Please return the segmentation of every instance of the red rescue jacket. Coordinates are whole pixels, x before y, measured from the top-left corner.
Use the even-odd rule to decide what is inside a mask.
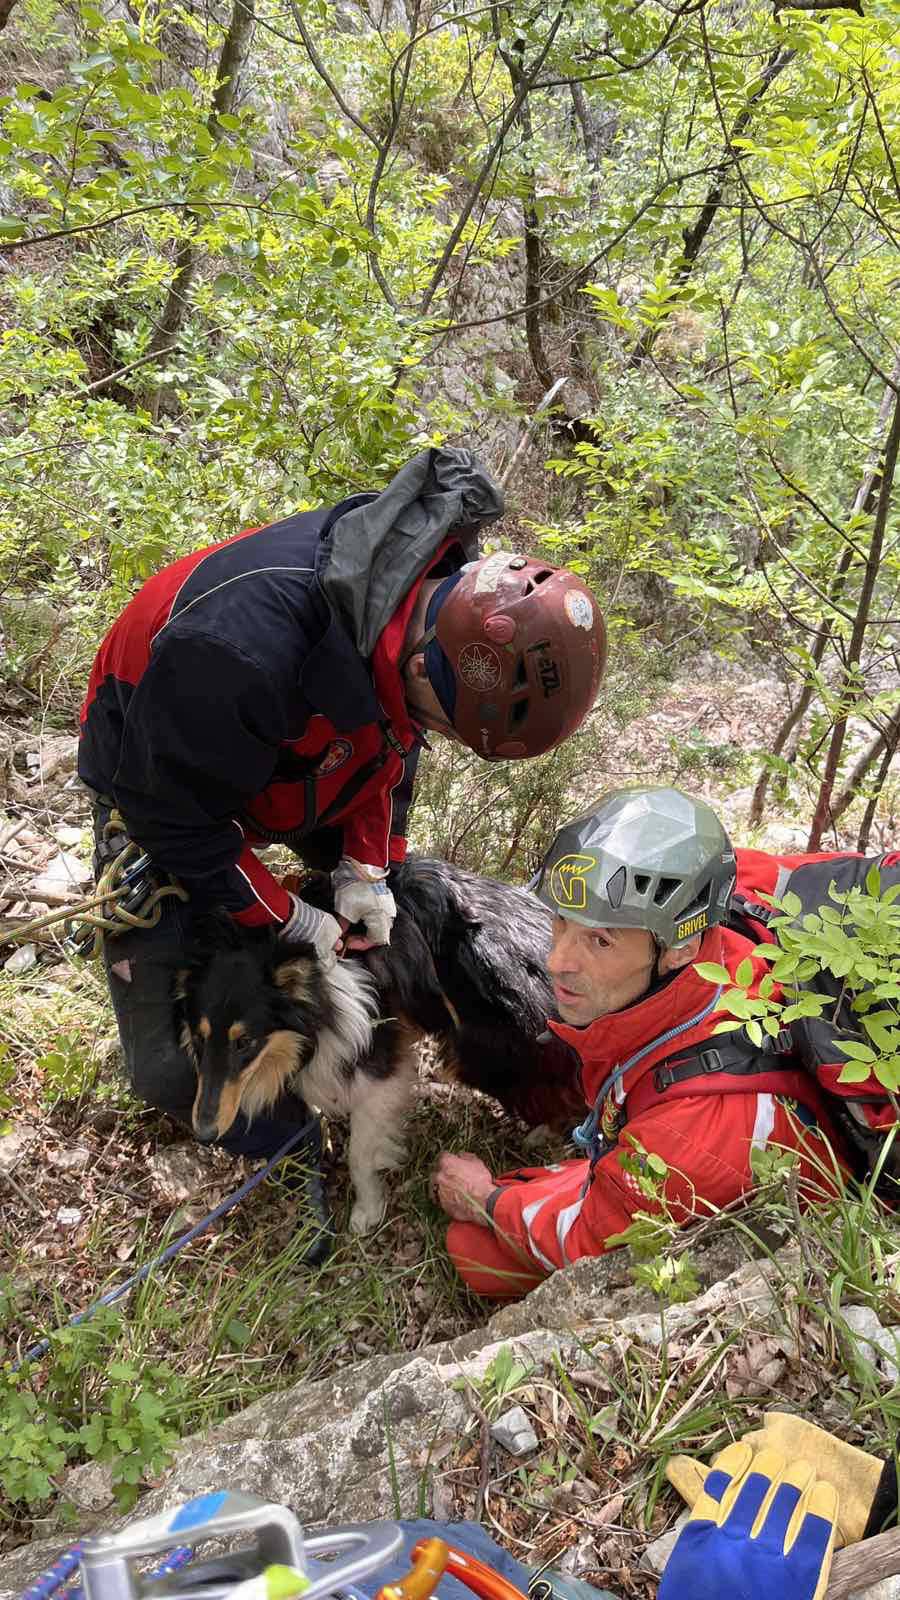
[[[572,1160],[521,1183],[502,1180],[487,1205],[495,1231],[551,1271],[581,1257],[603,1253],[611,1236],[625,1229],[637,1211],[654,1211],[654,1204],[641,1191],[638,1178],[622,1166],[622,1157],[636,1154],[632,1141],[666,1161],[665,1200],[672,1215],[685,1222],[728,1205],[752,1186],[751,1151],[771,1143],[797,1148],[801,1124],[822,1126],[831,1141],[837,1138],[816,1089],[803,1073],[782,1067],[755,1077],[675,1086],[662,1097],[651,1091],[642,1106],[641,1090],[652,1083],[653,1066],[685,1048],[707,1040],[727,1014],[713,1008],[717,991],[690,965],[638,1002],[580,1029],[550,1022],[553,1031],[570,1043],[580,1058],[582,1088],[589,1107],[605,1092],[600,1128],[606,1139],[596,1160]],[[714,928],[703,938],[699,960],[721,963],[733,974],[742,958],[749,957],[755,966],[753,989],[767,970],[750,940],[728,929]]]

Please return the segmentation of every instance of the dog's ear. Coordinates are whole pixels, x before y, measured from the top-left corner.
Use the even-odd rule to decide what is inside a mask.
[[[271,973],[272,983],[291,1000],[299,1004],[310,1004],[316,997],[317,991],[315,980],[316,957],[308,946],[309,954],[293,955],[273,966]]]

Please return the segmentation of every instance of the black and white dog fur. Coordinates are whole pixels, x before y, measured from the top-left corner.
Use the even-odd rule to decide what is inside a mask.
[[[225,918],[211,925],[179,982],[176,997],[183,1045],[193,1059],[198,1081],[192,1121],[199,1140],[223,1137],[240,1109],[248,1118],[272,1108],[287,1088],[329,1116],[350,1117],[349,1166],[355,1197],[349,1224],[355,1232],[369,1231],[383,1216],[385,1199],[380,1173],[400,1166],[405,1156],[403,1124],[418,1069],[417,1042],[431,1038],[443,1073],[497,1098],[506,1109],[534,1125],[544,1121],[567,1127],[584,1112],[570,1051],[545,1026],[555,1012],[545,962],[550,944],[551,914],[533,895],[437,860],[411,858],[391,874],[398,911],[390,944],[324,967],[305,945],[292,950],[270,932],[245,932]],[[304,897],[323,908],[330,908],[330,881],[323,875],[304,884]]]

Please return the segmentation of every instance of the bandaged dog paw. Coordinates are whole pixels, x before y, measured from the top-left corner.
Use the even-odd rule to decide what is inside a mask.
[[[279,935],[286,943],[295,944],[305,943],[312,946],[318,959],[327,970],[337,962],[342,936],[342,929],[336,918],[309,905],[291,893],[291,914],[280,927]]]
[[[368,938],[373,944],[386,944],[390,942],[391,929],[396,916],[396,906],[393,895],[387,884],[387,872],[377,868],[366,866],[346,856],[332,874],[335,912],[351,924],[362,923]]]

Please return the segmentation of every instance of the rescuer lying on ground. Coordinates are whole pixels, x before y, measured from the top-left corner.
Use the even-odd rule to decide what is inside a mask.
[[[840,1153],[841,1141],[816,1084],[788,1057],[759,1052],[731,1070],[685,1068],[681,1080],[671,1058],[709,1039],[728,1013],[714,1009],[718,991],[695,971],[697,961],[720,963],[733,975],[744,957],[753,963],[753,990],[768,970],[755,942],[725,925],[737,873],[740,883],[758,893],[773,893],[781,864],[829,857],[778,858],[761,851],[734,851],[718,818],[707,805],[670,788],[615,790],[559,832],[543,864],[536,893],[556,913],[549,967],[561,1021],[548,1024],[579,1057],[581,1089],[591,1114],[581,1131],[590,1158],[494,1175],[476,1155],[442,1154],[434,1173],[435,1194],[452,1221],[446,1239],[455,1266],[473,1291],[494,1298],[518,1297],[555,1270],[582,1257],[602,1254],[638,1213],[661,1209],[640,1187],[647,1154],[662,1158],[664,1203],[673,1219],[685,1223],[728,1205],[752,1186],[751,1153],[772,1144],[801,1152],[801,1178],[826,1185],[830,1158],[819,1130]]]

